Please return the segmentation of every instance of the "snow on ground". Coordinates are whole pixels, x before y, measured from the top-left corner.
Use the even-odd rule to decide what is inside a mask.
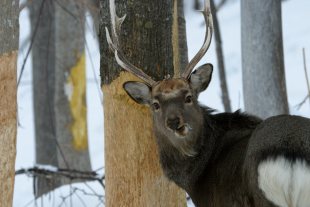
[[[310,110],[308,100],[298,112],[294,107],[304,99],[307,93],[306,79],[305,79],[302,55],[302,48],[306,47],[306,58],[308,62],[308,69],[310,66],[310,25],[308,20],[310,19],[310,1],[304,0],[291,0],[282,2],[282,17],[284,45],[285,68],[288,97],[291,113],[310,117]],[[243,107],[242,80],[241,64],[240,15],[240,0],[229,0],[218,13],[219,22],[221,31],[227,78],[229,94],[233,111]],[[90,53],[87,53],[87,85],[88,125],[89,148],[91,159],[92,169],[98,169],[104,165],[103,118],[103,111],[92,69],[91,61],[93,61],[95,73],[95,78],[99,81],[99,51],[96,38],[92,31],[92,20],[88,18],[88,30],[86,37]],[[21,84],[18,90],[18,113],[20,125],[18,129],[17,144],[16,170],[23,168],[33,167],[35,163],[34,128],[32,97],[32,60],[30,56],[27,61]],[[199,13],[192,10],[193,1],[186,0],[185,3],[185,10],[187,26],[187,32],[189,55],[189,59],[193,57],[201,46],[204,39],[205,31],[203,24],[203,16]],[[212,81],[207,91],[202,93],[199,100],[206,105],[216,109],[221,113],[223,109],[220,96],[220,90],[214,41],[213,41],[208,52],[198,65],[209,62],[213,64],[215,68]],[[14,201],[13,207],[25,206],[30,202],[29,206],[35,206],[33,199],[32,179],[24,175],[18,175],[15,180]],[[30,43],[25,42],[29,38],[30,32],[29,12],[26,7],[20,14],[20,44],[25,46],[19,51],[18,68],[18,75]],[[37,201],[37,206],[70,206],[70,198],[63,204],[60,196],[66,196],[70,194],[70,186],[63,186],[52,193]],[[75,193],[72,198],[72,206],[76,207],[81,206],[103,206],[100,202],[97,197],[83,195],[83,192],[75,191],[83,199],[83,203]],[[99,194],[103,194],[102,187],[96,182],[88,182],[88,185]],[[92,192],[84,183],[72,184],[73,187],[81,188],[90,193]],[[99,173],[103,173],[102,169]]]

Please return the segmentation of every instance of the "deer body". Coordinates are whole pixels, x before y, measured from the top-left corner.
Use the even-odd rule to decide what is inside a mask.
[[[243,206],[246,200],[245,193],[242,183],[242,167],[244,162],[248,141],[252,132],[262,120],[243,114],[238,111],[234,113],[227,113],[212,115],[208,109],[202,107],[205,116],[203,129],[202,129],[196,144],[197,154],[193,157],[183,155],[176,150],[172,151],[173,147],[170,149],[163,149],[166,144],[159,148],[161,165],[166,176],[187,191],[196,206]],[[156,136],[158,141],[160,139]]]
[[[211,80],[213,69],[212,64],[204,64],[191,73],[194,67],[206,52],[211,42],[212,30],[212,19],[209,2],[205,0],[205,6],[202,12],[205,18],[207,29],[206,37],[203,45],[200,50],[189,64],[180,78],[173,78],[157,82],[131,64],[126,58],[120,46],[120,26],[126,17],[118,18],[115,13],[114,0],[110,0],[110,8],[112,19],[112,40],[106,27],[108,44],[114,53],[117,61],[122,67],[146,82],[126,82],[123,86],[128,95],[139,104],[145,105],[151,108],[153,115],[153,126],[158,146],[161,166],[165,175],[188,193],[197,207],[222,206],[230,206],[239,207],[243,206],[268,207],[310,207],[310,119],[294,116],[283,115],[270,118],[264,121],[259,118],[241,112],[213,114],[211,109],[198,104],[198,95],[207,88]]]

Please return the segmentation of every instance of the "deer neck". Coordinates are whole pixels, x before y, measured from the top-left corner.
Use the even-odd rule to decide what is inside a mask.
[[[210,169],[208,166],[215,168],[223,157],[225,157],[225,153],[236,148],[240,148],[241,144],[243,146],[241,150],[246,151],[247,142],[255,128],[262,121],[258,118],[243,114],[238,111],[234,113],[223,113],[211,115],[210,110],[202,107],[204,118],[204,123],[197,138],[194,148],[197,153],[195,156],[185,156],[177,149],[169,143],[169,139],[159,132],[155,130],[155,134],[159,150],[160,160],[161,165],[166,176],[187,191],[192,191],[190,190],[196,187],[194,186],[201,177],[205,175],[207,170]],[[237,156],[238,162],[243,162],[243,157]],[[224,161],[230,163],[229,159]]]

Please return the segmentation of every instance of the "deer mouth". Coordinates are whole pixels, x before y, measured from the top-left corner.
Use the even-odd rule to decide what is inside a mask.
[[[187,124],[183,124],[185,125],[181,126],[175,130],[174,129],[174,134],[178,137],[182,138],[186,136],[188,134],[190,127],[187,126]]]

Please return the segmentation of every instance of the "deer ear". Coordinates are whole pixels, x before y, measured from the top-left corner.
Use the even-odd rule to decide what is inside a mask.
[[[151,98],[151,88],[145,84],[140,82],[127,82],[123,84],[123,87],[127,93],[133,100],[139,104],[150,106]]]
[[[203,92],[208,86],[211,80],[212,76],[213,68],[212,64],[204,64],[196,69],[191,75],[189,79],[189,83],[192,89],[193,89],[197,96],[198,98],[199,93]]]

